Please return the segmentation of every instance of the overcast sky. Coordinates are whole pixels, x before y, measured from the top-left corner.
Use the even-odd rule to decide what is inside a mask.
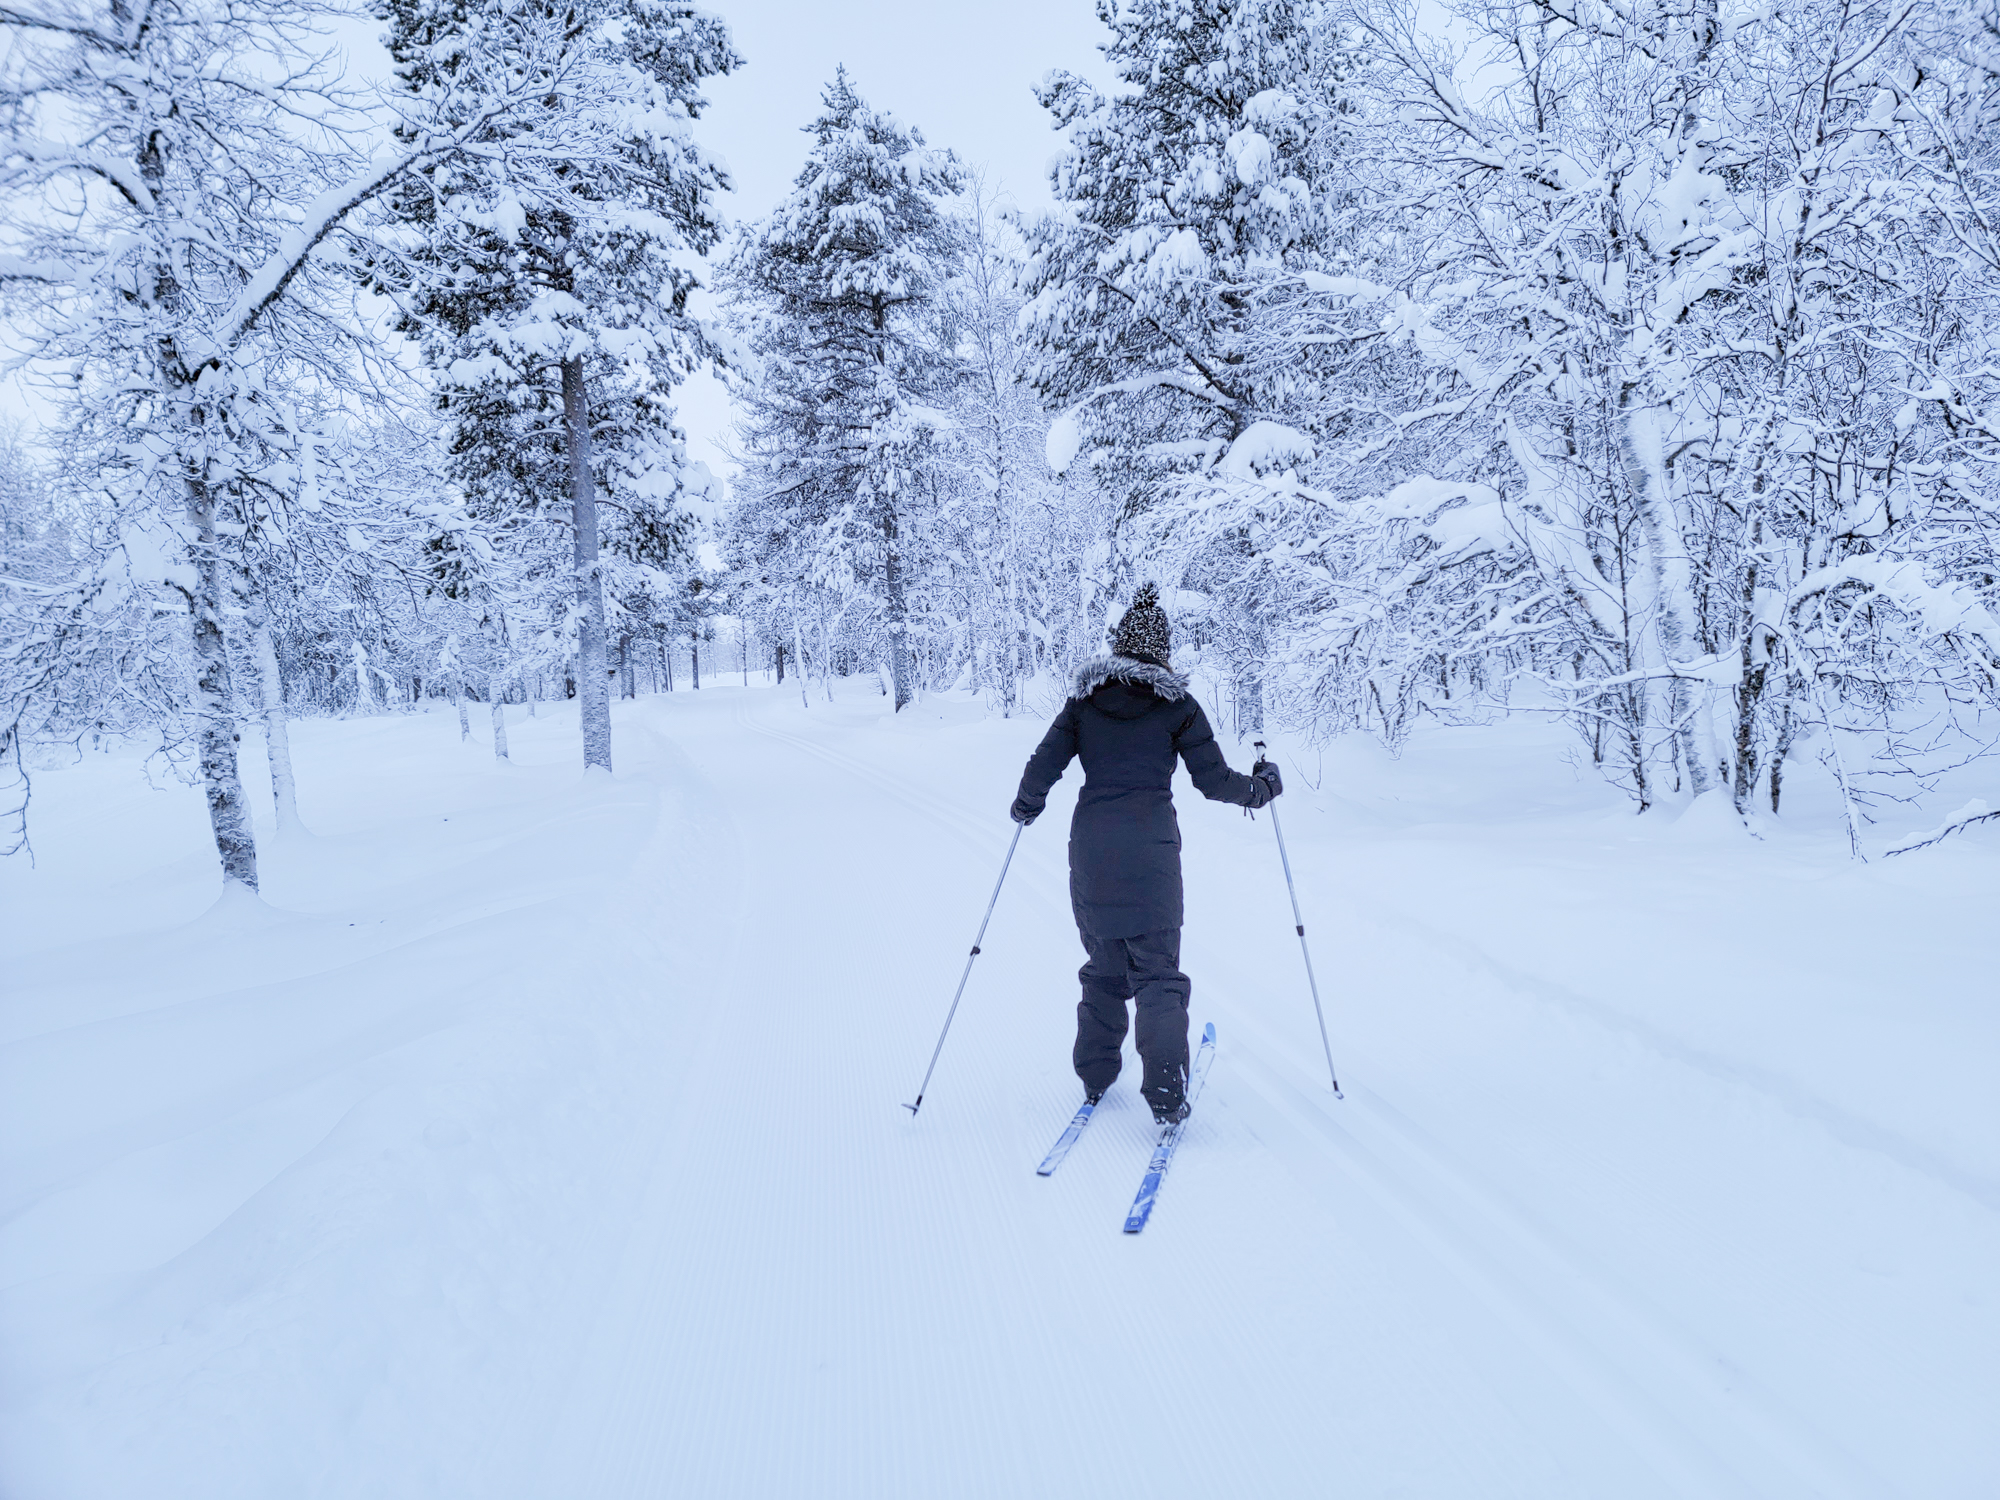
[[[713,83],[700,137],[728,160],[738,186],[728,211],[736,221],[761,217],[781,199],[799,169],[807,143],[800,130],[817,114],[820,88],[843,62],[863,96],[986,173],[995,188],[1025,208],[1047,204],[1046,165],[1061,143],[1031,92],[1036,81],[1058,66],[1107,84],[1109,75],[1097,46],[1106,34],[1090,0],[743,0],[714,7],[730,22],[745,68]],[[704,378],[681,391],[680,407],[695,456],[724,471],[716,440],[726,435],[730,418],[719,385]]]
[[[864,98],[922,130],[932,145],[952,147],[967,165],[984,170],[995,189],[1025,207],[1048,202],[1045,167],[1060,143],[1031,92],[1040,76],[1059,66],[1105,83],[1109,77],[1097,48],[1104,35],[1090,0],[729,0],[713,6],[731,25],[744,68],[710,84],[711,105],[697,135],[729,163],[738,189],[724,204],[732,221],[761,217],[778,201],[799,169],[807,141],[800,130],[817,114],[820,88],[843,62]],[[726,436],[731,418],[718,384],[704,378],[678,394],[695,456],[723,471],[717,440]],[[359,21],[347,32],[354,40],[354,73],[386,76],[387,57],[371,42],[380,25]],[[0,392],[0,407],[26,408],[10,380]]]

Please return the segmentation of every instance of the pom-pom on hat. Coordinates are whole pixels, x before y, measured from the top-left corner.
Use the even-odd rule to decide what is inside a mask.
[[[1148,581],[1139,588],[1130,607],[1114,631],[1111,642],[1112,649],[1116,654],[1147,662],[1162,668],[1170,668],[1171,627],[1167,615],[1160,606],[1158,588]]]

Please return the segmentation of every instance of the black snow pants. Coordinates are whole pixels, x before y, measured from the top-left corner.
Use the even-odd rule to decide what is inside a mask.
[[[1082,989],[1073,1059],[1074,1069],[1087,1091],[1096,1093],[1108,1088],[1121,1071],[1121,1046],[1128,1028],[1126,1001],[1137,998],[1136,1046],[1143,1065],[1142,1095],[1156,1109],[1177,1107],[1184,1094],[1189,1055],[1188,1043],[1190,980],[1178,968],[1181,930],[1177,927],[1126,938],[1096,938],[1080,934],[1089,957],[1078,973]]]

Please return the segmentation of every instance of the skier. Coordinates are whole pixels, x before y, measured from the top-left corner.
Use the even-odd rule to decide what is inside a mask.
[[[1119,1074],[1129,999],[1137,999],[1136,1046],[1143,1064],[1142,1094],[1162,1125],[1186,1119],[1190,980],[1178,969],[1183,909],[1179,832],[1170,789],[1177,755],[1204,797],[1249,808],[1263,807],[1284,789],[1276,766],[1260,759],[1248,776],[1231,770],[1185,677],[1170,667],[1170,624],[1152,584],[1142,585],[1111,639],[1112,655],[1092,658],[1080,668],[1073,692],[1027,764],[1010,814],[1018,823],[1032,824],[1073,757],[1082,757],[1085,779],[1072,823],[1069,847],[1072,909],[1088,959],[1078,973],[1082,990],[1072,1065],[1094,1105]]]

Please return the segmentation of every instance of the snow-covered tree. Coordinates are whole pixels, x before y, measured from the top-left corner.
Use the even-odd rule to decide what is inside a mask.
[[[944,203],[960,192],[964,175],[951,153],[927,147],[920,132],[865,104],[843,68],[824,91],[807,159],[787,197],[765,221],[747,230],[733,252],[725,280],[754,364],[735,387],[745,414],[743,491],[771,514],[760,530],[770,550],[758,571],[780,570],[790,584],[844,594],[850,581],[872,593],[885,629],[895,705],[900,709],[912,696],[910,556],[923,511],[934,502],[943,401],[958,378],[945,297],[958,252],[958,230]]]
[[[1067,71],[1050,74],[1039,95],[1069,143],[1051,171],[1058,208],[1030,225],[1025,325],[1032,343],[1028,374],[1045,401],[1064,410],[1050,453],[1065,466],[1080,452],[1092,455],[1129,516],[1140,514],[1220,462],[1249,433],[1262,458],[1294,379],[1289,368],[1251,358],[1259,303],[1269,285],[1314,256],[1323,214],[1311,181],[1316,122],[1335,106],[1326,91],[1338,72],[1314,53],[1325,44],[1309,6],[1289,0],[1099,0],[1098,15],[1112,33],[1103,53],[1126,88],[1108,95]],[[1183,559],[1207,575],[1195,579],[1234,596],[1244,637],[1237,655],[1250,728],[1260,727],[1265,623],[1252,605],[1256,539],[1238,526],[1209,539],[1199,559]],[[1311,450],[1296,434],[1277,444],[1289,460]]]
[[[950,422],[924,586],[948,680],[963,679],[987,693],[1005,715],[1021,710],[1025,685],[1045,669],[1066,681],[1077,660],[1102,648],[1101,632],[1086,599],[1085,558],[1103,540],[1109,499],[1093,467],[1077,463],[1058,475],[1046,461],[1049,417],[1023,378],[1027,354],[1019,280],[1025,257],[1012,215],[999,210],[983,182],[975,182],[967,203],[962,257],[951,290],[953,328],[958,339],[959,377],[947,401]]]
[[[327,315],[338,279],[329,269],[357,212],[414,173],[473,147],[527,151],[526,114],[547,81],[530,70],[499,81],[476,112],[438,123],[379,158],[362,96],[346,88],[319,22],[334,12],[292,0],[184,0],[171,6],[114,0],[104,9],[13,4],[0,11],[0,93],[8,102],[0,191],[10,210],[0,237],[0,288],[15,325],[68,408],[66,441],[96,490],[106,547],[100,565],[179,609],[189,631],[201,774],[227,883],[256,888],[255,848],[236,765],[237,720],[226,626],[241,551],[307,488],[319,437],[302,424],[297,395],[344,382],[356,359],[351,321]]]
[[[1871,724],[1876,751],[1895,756],[1909,744],[1896,722],[1991,700],[1995,676],[1990,476],[1972,459],[1991,400],[1992,276],[1966,277],[1993,199],[1971,164],[1981,153],[1976,63],[1940,14],[1919,6],[1857,8],[1826,1],[1767,15],[1665,5],[1617,17],[1556,3],[1455,6],[1456,52],[1415,9],[1375,8],[1344,23],[1368,35],[1369,239],[1385,247],[1367,277],[1328,285],[1300,332],[1353,351],[1347,405],[1367,418],[1305,469],[1328,518],[1309,550],[1329,581],[1319,600],[1294,599],[1308,670],[1396,699],[1385,723],[1451,692],[1454,670],[1554,695],[1644,807],[1668,787],[1727,790],[1744,810],[1761,775],[1776,805],[1784,755],[1814,725],[1844,789],[1853,792],[1841,745]],[[1471,59],[1514,58],[1470,90]]]
[[[714,351],[687,301],[697,284],[690,258],[710,250],[720,230],[713,197],[729,184],[720,164],[693,140],[705,80],[739,64],[722,21],[675,0],[619,0],[595,6],[383,0],[400,81],[416,101],[400,133],[412,141],[488,112],[525,69],[542,76],[534,152],[464,153],[409,177],[386,203],[393,213],[372,266],[439,379],[439,406],[449,419],[453,474],[495,524],[560,517],[568,530],[570,590],[561,636],[574,639],[585,765],[611,767],[602,530],[616,529],[654,551],[683,530],[675,514],[686,459],[667,396],[673,384]],[[600,524],[601,504],[624,512],[612,529]]]

